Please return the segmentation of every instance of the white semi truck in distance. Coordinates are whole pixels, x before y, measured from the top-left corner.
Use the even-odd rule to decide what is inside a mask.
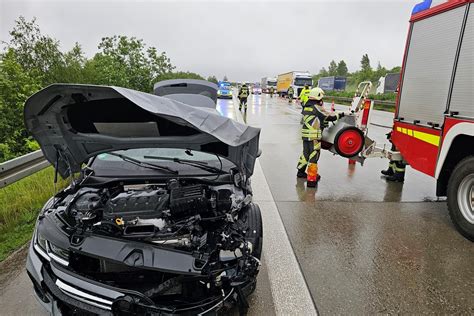
[[[277,93],[281,96],[286,96],[288,91],[289,87],[292,86],[294,91],[294,97],[298,97],[302,89],[307,85],[311,88],[313,86],[312,75],[307,71],[293,71],[278,75],[277,82]]]
[[[265,77],[261,79],[261,85],[262,93],[268,93],[271,86],[272,87],[275,89],[273,90],[276,91],[277,79],[278,78],[270,77]]]

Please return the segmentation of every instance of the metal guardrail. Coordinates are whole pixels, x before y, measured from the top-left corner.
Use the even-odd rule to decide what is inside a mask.
[[[333,96],[327,95],[326,98],[326,100],[331,100],[347,102],[352,102],[353,98],[337,96]],[[379,100],[373,100],[375,104],[391,106],[395,106],[395,101]],[[371,100],[373,99],[368,98]]]
[[[37,172],[49,166],[50,164],[44,157],[41,150],[37,150],[37,151],[24,155],[2,163],[0,163],[0,188],[6,187],[6,186],[24,178]]]

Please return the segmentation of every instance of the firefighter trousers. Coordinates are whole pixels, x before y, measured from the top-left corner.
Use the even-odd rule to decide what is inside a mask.
[[[242,105],[246,111],[247,107],[247,98],[249,97],[239,97],[239,110],[243,109],[242,108]]]
[[[300,171],[305,172],[307,165],[311,163],[317,164],[320,156],[321,143],[316,140],[303,140],[303,152],[298,162],[297,169]]]

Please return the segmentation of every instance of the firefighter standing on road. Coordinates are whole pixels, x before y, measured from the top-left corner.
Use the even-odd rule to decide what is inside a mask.
[[[303,107],[308,99],[308,96],[311,90],[310,90],[308,85],[305,85],[303,89],[301,91],[299,97],[300,102]]]
[[[247,101],[249,94],[249,90],[248,86],[244,83],[239,90],[238,94],[239,102],[239,109],[241,112],[242,108],[243,107],[244,107],[244,111],[247,111]]]
[[[289,103],[292,103],[293,100],[294,90],[292,86],[291,85],[288,89],[287,93],[288,95]]]
[[[270,97],[273,97],[274,89],[272,85],[269,90]]]
[[[307,187],[315,187],[321,177],[318,174],[318,168],[317,163],[319,159],[321,146],[320,139],[321,141],[322,129],[331,121],[335,121],[344,116],[344,113],[339,113],[329,112],[324,109],[323,104],[324,91],[320,88],[314,88],[309,91],[308,98],[303,108],[303,124],[302,129],[303,151],[302,155],[300,157],[297,167],[298,170],[297,175],[298,178],[307,178]]]

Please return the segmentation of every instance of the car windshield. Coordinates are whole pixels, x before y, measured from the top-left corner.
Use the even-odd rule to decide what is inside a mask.
[[[206,175],[216,174],[220,170],[227,173],[235,165],[231,162],[214,154],[178,148],[140,148],[138,149],[133,149],[116,151],[111,153],[103,153],[96,156],[91,166],[94,171],[96,176],[119,176],[123,175],[128,176],[137,175],[168,175],[171,173],[165,171],[155,170],[131,163],[119,156],[124,156],[146,164],[155,164],[175,170],[179,173],[180,176],[187,175],[187,176]]]
[[[269,81],[267,85],[270,86],[276,86],[277,84],[277,82],[271,81]]]
[[[311,86],[312,84],[312,79],[310,78],[297,78],[294,80],[294,84],[297,86],[302,86],[306,85]]]

